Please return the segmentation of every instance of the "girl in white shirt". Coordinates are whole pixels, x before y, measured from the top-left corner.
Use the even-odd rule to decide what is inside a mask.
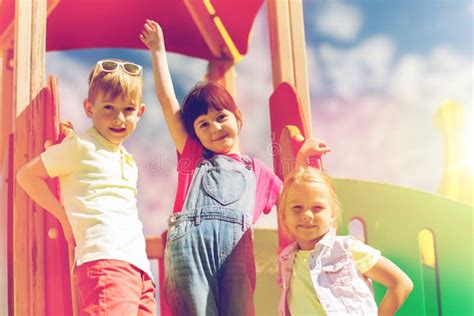
[[[340,206],[332,179],[316,168],[304,168],[291,173],[285,181],[280,197],[278,216],[285,235],[295,241],[284,249],[279,255],[279,267],[281,283],[283,289],[279,306],[279,315],[378,315],[393,315],[402,304],[412,290],[413,284],[407,275],[388,259],[380,255],[379,251],[350,236],[336,236],[336,229],[341,213]],[[378,309],[373,296],[369,278],[387,287],[387,291]]]

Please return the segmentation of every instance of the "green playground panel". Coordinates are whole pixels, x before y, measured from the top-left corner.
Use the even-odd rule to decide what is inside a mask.
[[[473,207],[437,195],[392,185],[356,180],[336,179],[336,186],[343,208],[343,217],[339,232],[348,235],[349,222],[355,217],[365,222],[367,243],[378,249],[408,274],[414,283],[414,290],[396,315],[473,315],[473,276],[472,243]],[[256,315],[276,315],[280,290],[276,282],[277,276],[276,258],[277,244],[277,230],[262,230],[255,231],[255,253],[257,268],[257,286],[255,296]],[[418,235],[422,229],[429,229],[434,235],[436,258],[435,268],[427,266],[421,262]],[[375,298],[379,303],[384,294],[384,288],[374,283]]]

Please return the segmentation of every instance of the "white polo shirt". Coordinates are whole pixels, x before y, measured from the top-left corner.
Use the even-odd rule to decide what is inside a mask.
[[[97,132],[96,128],[92,127],[84,133],[80,134],[71,133],[61,143],[50,147],[40,155],[48,174],[51,178],[59,177],[61,188],[61,196],[77,245],[75,251],[75,262],[77,266],[87,262],[102,259],[114,259],[128,262],[145,272],[153,279],[146,253],[145,239],[142,230],[143,226],[138,217],[136,196],[137,190],[138,169],[132,156],[127,152],[123,146],[111,143]]]

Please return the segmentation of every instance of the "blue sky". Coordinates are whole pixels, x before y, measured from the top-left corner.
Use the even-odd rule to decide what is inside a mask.
[[[473,5],[471,1],[449,0],[419,0],[415,1],[399,0],[329,1],[323,0],[304,1],[305,17],[308,40],[335,42],[349,46],[358,40],[378,34],[383,34],[391,38],[399,44],[401,51],[409,51],[417,53],[428,53],[435,44],[449,44],[467,54],[472,54],[472,41],[468,40],[472,33],[472,21]],[[357,33],[357,27],[352,27],[354,37],[347,40],[343,38],[335,38],[334,33],[330,34],[325,33],[321,29],[311,28],[314,15],[328,10],[334,10],[347,17],[357,26],[361,27]],[[340,29],[345,28],[341,24]]]
[[[433,116],[439,106],[447,100],[456,100],[464,105],[469,122],[464,132],[467,137],[472,137],[473,79],[473,25],[474,7],[472,1],[374,1],[350,1],[304,0],[304,11],[309,81],[311,93],[313,136],[326,140],[334,151],[325,158],[325,165],[329,173],[337,177],[362,179],[395,184],[432,192],[436,192],[441,177],[443,148],[441,136],[433,124]],[[62,119],[72,120],[79,129],[85,129],[89,124],[82,111],[82,100],[86,94],[88,72],[96,60],[109,57],[128,59],[144,66],[144,100],[147,105],[147,111],[136,132],[125,144],[139,164],[140,172],[139,206],[146,233],[155,233],[165,227],[165,219],[171,210],[176,181],[175,168],[175,152],[168,133],[154,92],[150,59],[145,50],[100,50],[47,53],[47,72],[58,76]],[[270,136],[268,116],[268,99],[272,92],[270,55],[265,4],[254,23],[252,41],[247,55],[237,67],[237,102],[243,111],[244,123],[241,139],[243,150],[271,165],[269,150]],[[179,100],[199,80],[203,78],[206,68],[206,61],[169,54],[170,67]],[[274,225],[274,219],[263,220],[264,225]]]

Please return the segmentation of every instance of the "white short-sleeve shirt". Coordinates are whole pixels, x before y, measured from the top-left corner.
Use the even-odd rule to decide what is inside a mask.
[[[142,224],[138,217],[136,196],[137,190],[138,169],[132,156],[127,152],[123,146],[111,143],[101,135],[93,127],[81,134],[70,133],[61,143],[50,147],[40,155],[49,177],[59,177],[61,188],[61,197],[76,240],[75,258],[77,267],[86,262],[102,259],[114,259],[129,262],[148,274],[153,279],[145,249],[145,241]]]

